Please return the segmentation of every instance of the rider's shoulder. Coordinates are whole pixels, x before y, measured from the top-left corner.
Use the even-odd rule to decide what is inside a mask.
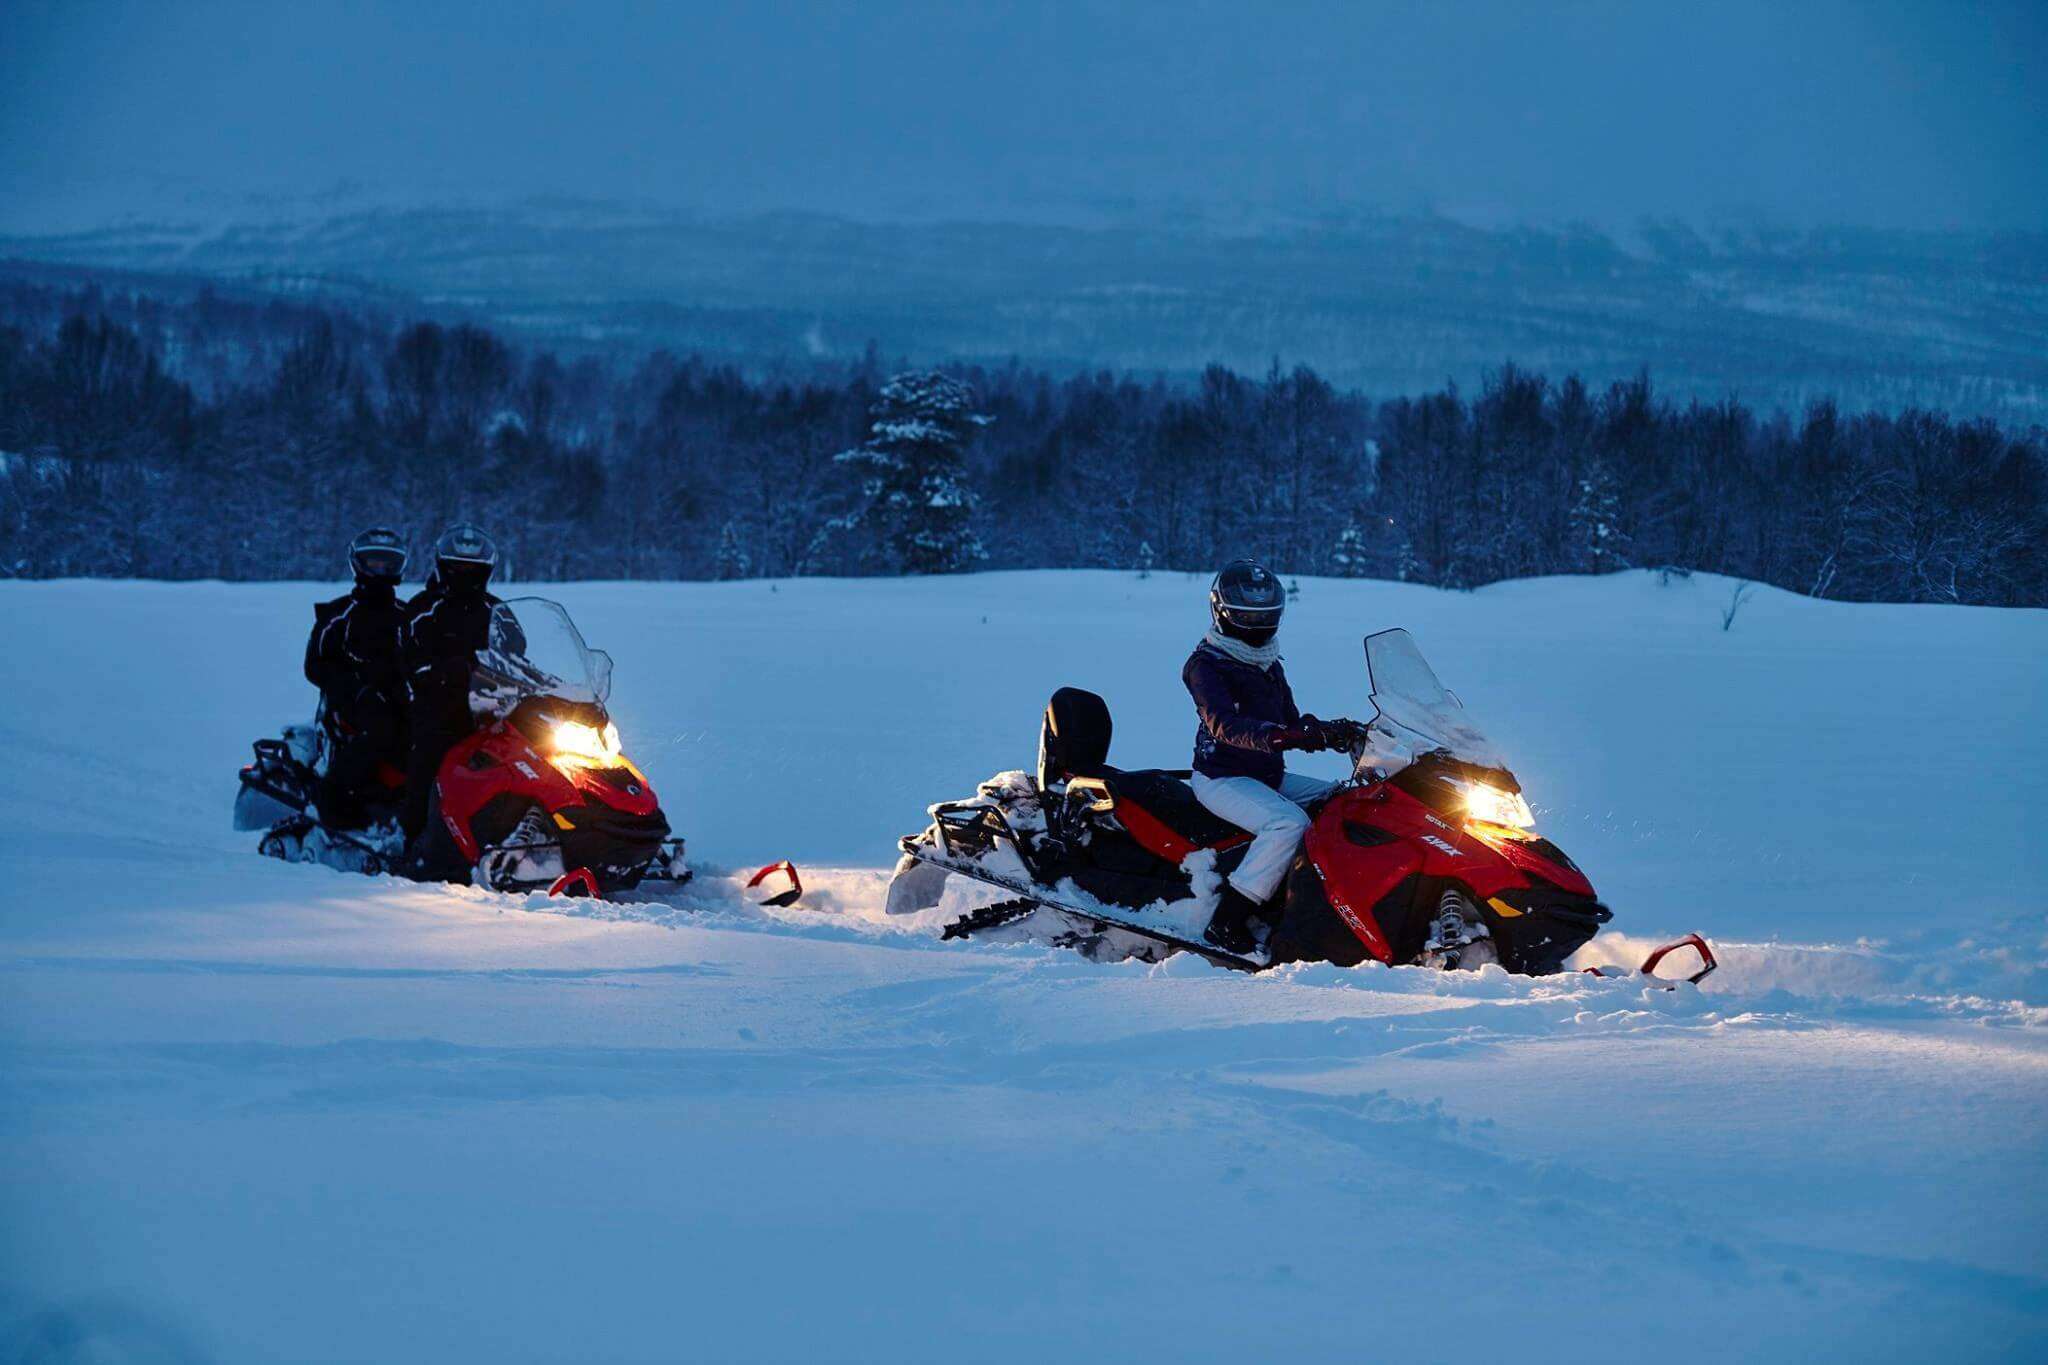
[[[1194,648],[1183,667],[1183,680],[1188,681],[1200,677],[1218,678],[1227,675],[1235,668],[1239,666],[1235,660],[1205,639]]]

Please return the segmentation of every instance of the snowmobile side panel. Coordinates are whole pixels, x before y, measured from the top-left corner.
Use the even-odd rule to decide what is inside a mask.
[[[1203,848],[1223,849],[1251,841],[1251,834],[1205,809],[1195,797],[1183,770],[1109,770],[1100,778],[1074,779],[1069,785],[1070,791],[1086,786],[1102,791],[1102,798],[1091,809],[1108,812],[1141,846],[1176,867],[1192,853]]]
[[[1387,932],[1374,911],[1390,893],[1418,872],[1423,859],[1415,842],[1394,828],[1384,830],[1386,801],[1360,791],[1344,791],[1326,804],[1304,838],[1304,852],[1322,871],[1320,887],[1323,900],[1374,959],[1391,964],[1399,959]]]
[[[1177,864],[1197,850],[1197,845],[1168,826],[1136,802],[1123,801],[1114,806],[1114,815],[1133,839],[1149,851],[1166,860]]]
[[[537,804],[549,812],[581,803],[577,788],[510,726],[501,721],[485,727],[452,747],[442,762],[437,782],[442,820],[461,855],[472,864],[481,854],[485,841],[474,832],[477,818],[494,799],[507,794],[519,797],[525,805]]]
[[[1284,910],[1280,923],[1272,929],[1267,945],[1268,958],[1275,963],[1328,961],[1342,967],[1356,966],[1372,956],[1366,943],[1331,903],[1323,879],[1312,860],[1304,854],[1297,857],[1285,889]]]
[[[1133,872],[1076,863],[1064,873],[1093,898],[1105,904],[1135,909],[1164,901],[1171,902],[1189,898],[1194,894],[1192,883],[1183,875],[1157,876],[1148,871]]]
[[[1112,814],[1136,842],[1165,861],[1177,865],[1203,847],[1222,849],[1249,842],[1252,836],[1247,831],[1235,831],[1212,843],[1200,843],[1175,829],[1144,806],[1127,798],[1116,801]]]

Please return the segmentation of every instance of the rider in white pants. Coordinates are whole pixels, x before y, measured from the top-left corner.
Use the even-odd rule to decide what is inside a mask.
[[[1324,749],[1335,742],[1323,723],[1298,711],[1279,659],[1276,635],[1285,604],[1285,592],[1272,574],[1254,561],[1240,560],[1219,571],[1211,587],[1212,628],[1184,666],[1183,677],[1199,714],[1191,784],[1198,800],[1215,815],[1254,834],[1252,844],[1228,880],[1206,933],[1210,941],[1232,953],[1248,953],[1256,945],[1248,923],[1253,914],[1277,893],[1311,821],[1301,805],[1322,794],[1331,785],[1284,770],[1283,751]]]
[[[1228,883],[1245,898],[1260,905],[1271,900],[1278,891],[1311,822],[1303,806],[1328,792],[1334,784],[1284,770],[1277,790],[1252,776],[1212,778],[1197,773],[1192,780],[1193,791],[1203,807],[1255,836],[1238,867],[1232,872]]]

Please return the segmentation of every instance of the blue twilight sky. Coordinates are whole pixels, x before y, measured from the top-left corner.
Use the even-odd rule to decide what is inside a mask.
[[[1428,207],[1480,221],[1586,219],[1616,225],[1647,215],[1922,227],[2048,227],[2048,4],[1792,0],[1546,4],[1536,0],[1351,3],[838,4],[261,3],[4,0],[0,19],[0,229],[319,192],[342,183],[388,202],[554,193],[649,200],[717,212],[796,208],[874,218],[960,216],[1069,221],[1200,212],[1222,223],[1345,206]]]

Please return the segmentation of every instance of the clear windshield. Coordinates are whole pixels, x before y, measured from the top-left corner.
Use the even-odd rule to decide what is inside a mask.
[[[576,702],[601,704],[607,700],[611,683],[612,660],[606,652],[589,648],[563,606],[540,597],[510,599],[493,607],[487,646],[476,653],[478,677],[490,690],[522,695],[549,695]]]
[[[1373,702],[1378,712],[1371,725],[1371,744],[1360,762],[1389,773],[1405,766],[1423,753],[1441,749],[1460,759],[1488,766],[1501,766],[1503,762],[1492,744],[1467,715],[1457,697],[1445,689],[1406,629],[1395,629],[1374,634],[1364,640]]]

